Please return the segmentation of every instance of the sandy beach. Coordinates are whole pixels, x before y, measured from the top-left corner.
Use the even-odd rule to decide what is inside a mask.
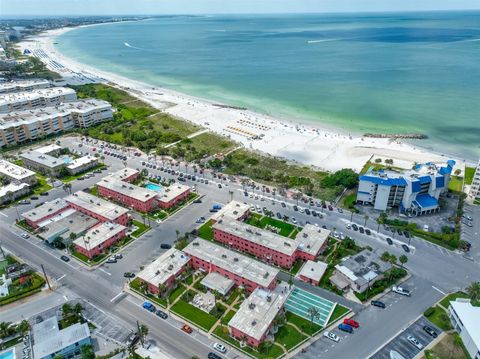
[[[397,140],[370,138],[345,134],[330,129],[273,118],[246,110],[219,105],[210,101],[193,97],[164,88],[156,87],[84,65],[64,56],[54,48],[55,37],[71,30],[69,27],[46,32],[33,38],[27,38],[19,44],[20,50],[28,49],[45,63],[49,69],[60,73],[68,84],[76,85],[85,83],[96,82],[112,83],[151,105],[172,115],[200,125],[212,131],[230,138],[242,144],[247,148],[301,163],[311,165],[324,170],[333,171],[343,168],[349,168],[359,171],[370,158],[393,159],[396,167],[411,168],[415,162],[444,162],[452,157],[433,153],[416,146]],[[463,171],[464,162],[457,159],[457,167]]]

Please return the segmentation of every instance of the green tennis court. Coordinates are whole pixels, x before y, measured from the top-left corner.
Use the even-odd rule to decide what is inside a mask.
[[[328,321],[336,305],[336,304],[319,296],[299,288],[295,287],[286,302],[285,309],[310,321],[312,316],[309,312],[310,308],[314,307],[318,312],[318,316],[314,318],[313,322],[323,327]]]

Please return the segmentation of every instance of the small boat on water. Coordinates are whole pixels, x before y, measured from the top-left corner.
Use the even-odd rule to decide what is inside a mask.
[[[406,359],[406,358],[396,351],[394,350],[390,350],[390,359]]]

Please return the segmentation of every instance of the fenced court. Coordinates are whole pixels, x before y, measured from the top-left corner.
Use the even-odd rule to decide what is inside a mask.
[[[311,317],[309,310],[313,307],[317,309],[319,315],[314,318],[313,322],[323,327],[324,327],[328,321],[335,308],[336,304],[319,296],[299,288],[295,287],[286,302],[285,309],[301,317],[310,321]]]

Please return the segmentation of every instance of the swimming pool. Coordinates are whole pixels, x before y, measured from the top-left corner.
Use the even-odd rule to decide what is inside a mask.
[[[157,191],[157,192],[162,190],[162,186],[161,186],[157,184],[151,183],[147,183],[144,187],[150,190]]]
[[[15,355],[14,354],[14,349],[10,349],[1,353],[0,354],[0,359],[14,359]]]

